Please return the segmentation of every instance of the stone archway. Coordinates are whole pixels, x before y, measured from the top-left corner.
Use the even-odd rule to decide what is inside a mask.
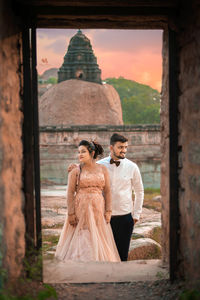
[[[16,0],[9,6],[8,11],[12,11],[12,15],[9,20],[10,27],[8,31],[8,36],[12,42],[9,44],[11,52],[14,43],[17,52],[14,56],[18,59],[18,68],[14,64],[13,70],[17,74],[19,67],[22,63],[19,43],[23,41],[24,49],[24,58],[23,62],[24,74],[24,87],[18,82],[18,87],[21,91],[23,98],[23,113],[25,117],[24,122],[23,134],[24,152],[23,156],[24,164],[24,177],[23,179],[24,187],[26,219],[26,234],[31,236],[36,247],[40,248],[41,244],[40,237],[41,232],[40,217],[39,174],[37,173],[39,157],[38,156],[39,150],[37,134],[38,130],[37,126],[38,122],[37,109],[37,94],[29,91],[36,91],[36,77],[35,42],[34,31],[36,27],[69,28],[92,28],[117,28],[136,29],[160,28],[165,30],[164,47],[164,75],[163,96],[165,99],[162,112],[163,116],[163,125],[162,129],[163,139],[162,145],[163,149],[163,178],[168,178],[167,181],[163,179],[163,195],[166,205],[163,220],[164,224],[168,219],[170,214],[170,227],[177,229],[179,225],[179,220],[174,218],[178,208],[177,204],[178,200],[177,196],[178,190],[177,161],[178,156],[177,143],[178,136],[177,131],[177,107],[176,80],[177,76],[176,65],[173,59],[176,52],[174,31],[170,29],[169,40],[168,37],[168,25],[173,28],[174,24],[170,22],[170,18],[176,10],[177,6],[177,2],[173,1],[163,4],[163,1],[154,1],[149,5],[149,1],[145,2],[140,6],[137,1],[131,3],[128,1],[122,4],[117,1],[96,1],[91,5],[91,1],[79,1],[79,5],[73,1],[59,1],[59,3],[49,0],[47,5],[34,1],[26,2],[22,0]],[[174,278],[178,269],[177,255],[170,256],[171,278]],[[176,230],[170,236],[170,248],[177,253],[178,232]],[[170,189],[171,205],[175,203],[175,210],[169,212],[169,191]],[[166,262],[169,255],[167,238],[164,248],[166,249]],[[15,266],[9,265],[13,277],[16,269],[16,261]],[[165,235],[169,237],[169,227],[167,221]],[[169,140],[169,136],[175,131],[174,139]],[[19,235],[19,231],[17,226],[12,231]],[[32,28],[33,35],[30,36],[29,28]],[[5,111],[8,110],[8,102],[5,101],[6,105]],[[169,116],[168,112],[170,113],[170,128],[168,125]],[[24,28],[22,38],[20,30]],[[9,246],[10,235],[7,236]],[[5,59],[5,49],[4,52],[4,61],[9,61]],[[22,78],[18,74],[18,81]],[[5,260],[9,263],[8,256]],[[168,111],[168,103],[171,110]],[[34,144],[34,151],[31,150]],[[7,22],[4,15],[5,24]],[[32,49],[30,49],[30,39]],[[36,209],[34,214],[34,205]],[[175,99],[173,96],[175,91]]]
[[[163,227],[163,261],[165,264],[169,264],[169,241],[170,233],[169,218],[170,214],[169,207],[169,195],[166,189],[166,185],[168,186],[169,187],[168,183],[166,184],[166,180],[168,182],[168,177],[170,173],[170,169],[165,170],[166,164],[166,158],[168,157],[169,160],[169,154],[167,151],[163,151],[163,155],[165,156],[165,167],[162,166],[162,171],[164,167],[164,175],[162,179],[164,183],[164,190],[161,183],[161,188],[162,196],[164,197],[165,201],[165,210],[163,214],[162,213]],[[164,136],[163,137],[162,141],[162,145],[166,150],[167,144],[169,147],[169,140],[166,140],[166,135],[167,137],[169,133],[168,120],[169,116],[169,112],[166,108],[167,106],[167,102],[169,105],[169,91],[168,89],[164,89],[163,98],[165,103],[164,105],[164,109],[162,112],[162,127]],[[169,85],[168,78],[169,73],[168,68],[169,68],[168,61],[168,57],[166,60],[166,57],[164,61],[165,65],[163,67],[164,70],[168,70],[165,72],[167,73],[163,72],[163,77],[165,81],[166,86],[167,86]],[[166,47],[165,52],[166,50],[165,55],[169,55],[168,34],[169,34],[168,29],[165,28],[165,39],[167,36],[167,41],[165,41],[165,45]],[[173,278],[174,274],[171,268],[171,278]],[[172,261],[172,265],[174,261],[174,256],[171,257]],[[173,143],[172,148],[176,145],[174,144]],[[166,177],[166,171],[168,175]],[[176,236],[173,237],[176,239]],[[174,246],[171,248],[174,249]]]
[[[163,92],[163,98],[165,102],[162,107],[162,126],[163,134],[165,131],[165,135],[162,141],[163,153],[165,156],[164,163],[165,161],[165,166],[164,165],[162,165],[162,171],[164,167],[167,167],[166,166],[166,162],[168,158],[169,160],[169,154],[165,149],[170,146],[169,145],[169,129],[168,125],[169,113],[168,107],[169,101],[169,92],[168,88],[165,88],[169,86],[168,77],[169,72],[168,70],[169,66],[168,65],[169,60],[168,57],[169,50],[168,43],[168,29],[165,29],[165,37],[164,35],[165,43],[165,49],[162,50],[165,51],[165,60],[163,60],[164,67],[165,71],[163,75],[163,78],[165,86]],[[165,201],[165,209],[163,217],[163,221],[165,225],[164,230],[163,238],[163,243],[165,246],[165,248],[163,252],[163,262],[166,264],[170,263],[169,262],[169,248],[168,250],[169,244],[169,222],[168,224],[169,218],[169,201]],[[163,183],[164,187],[162,190],[162,195],[168,199],[169,195],[167,191],[169,187],[168,179],[169,173],[169,169],[165,169],[164,171],[165,175],[164,173]]]

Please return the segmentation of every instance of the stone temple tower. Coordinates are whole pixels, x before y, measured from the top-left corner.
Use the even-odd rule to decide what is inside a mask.
[[[77,30],[79,31],[71,38],[68,48],[67,52],[64,57],[64,61],[58,72],[58,83],[67,80],[72,79],[76,79],[102,84],[101,77],[101,71],[97,63],[97,60],[93,52],[91,44],[89,39],[83,34],[81,30]]]

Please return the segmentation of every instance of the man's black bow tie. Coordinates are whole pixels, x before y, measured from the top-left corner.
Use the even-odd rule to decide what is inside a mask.
[[[116,164],[117,168],[120,164],[120,161],[116,161],[111,158],[110,163],[110,164],[114,164],[112,163]]]

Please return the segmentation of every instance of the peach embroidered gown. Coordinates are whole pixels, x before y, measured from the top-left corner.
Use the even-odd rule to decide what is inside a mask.
[[[69,175],[67,198],[68,206],[68,214],[75,214],[78,219],[78,223],[75,227],[69,224],[68,218],[67,216],[60,236],[55,255],[59,259],[65,261],[71,260],[76,261],[103,261],[118,262],[120,259],[115,243],[110,223],[106,223],[104,215],[105,211],[111,211],[111,200],[110,185],[106,184],[105,175],[101,166],[98,170],[99,171],[91,172],[84,170],[79,175],[79,171],[77,168],[72,170]],[[79,176],[79,187],[77,193],[75,193],[77,180]],[[102,191],[104,194],[104,198],[102,193]]]

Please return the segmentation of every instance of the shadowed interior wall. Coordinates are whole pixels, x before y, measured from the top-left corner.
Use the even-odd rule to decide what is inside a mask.
[[[1,83],[0,92],[0,195],[0,238],[2,241],[0,251],[0,258],[2,258],[2,267],[8,271],[9,278],[14,278],[20,275],[22,268],[22,261],[25,251],[25,242],[24,237],[25,231],[23,210],[22,179],[22,123],[21,100],[20,94],[21,90],[21,35],[18,28],[16,19],[13,15],[10,1],[0,1],[0,85]]]
[[[105,151],[104,156],[109,155],[109,143],[110,137],[114,132],[118,132],[128,138],[129,142],[129,146],[127,154],[127,158],[137,163],[141,171],[145,188],[160,188],[160,125],[126,126],[108,126],[102,127],[97,125],[91,126],[77,126],[65,128],[53,127],[41,127],[40,136],[40,149],[41,175],[42,183],[57,184],[67,184],[67,166],[73,162],[78,162],[77,151],[78,144],[82,139],[93,140],[97,140],[103,147]]]

